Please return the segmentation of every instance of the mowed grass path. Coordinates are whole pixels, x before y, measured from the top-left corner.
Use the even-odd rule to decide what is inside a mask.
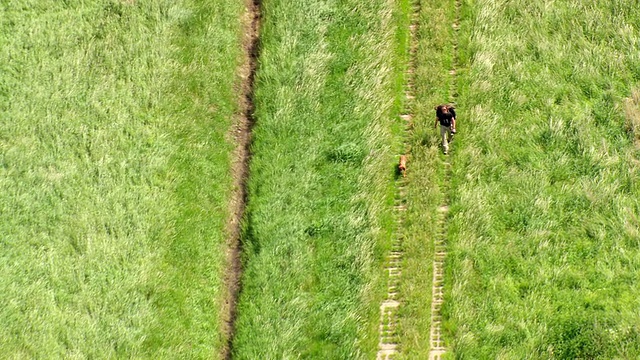
[[[245,10],[242,1],[193,0],[163,1],[1,1],[0,6],[0,319],[0,351],[5,358],[213,358],[224,340],[219,332],[223,266],[225,258],[225,230],[231,186],[229,153],[234,149],[233,139],[228,135],[237,106],[237,70],[243,56],[241,19]]]
[[[468,60],[469,71],[460,73],[459,134],[452,157],[454,168],[449,219],[448,293],[445,306],[448,341],[456,358],[636,358],[640,356],[640,278],[640,182],[640,153],[627,130],[623,103],[640,81],[639,25],[640,13],[633,1],[479,1],[463,3],[469,18],[462,31],[468,42],[461,50],[464,62]]]
[[[414,115],[413,126],[408,133],[408,141],[411,147],[411,154],[407,179],[407,208],[403,234],[404,260],[400,285],[401,305],[399,309],[399,329],[400,359],[429,359],[429,351],[434,251],[434,241],[445,224],[439,222],[438,208],[447,201],[446,190],[451,187],[444,183],[446,176],[445,159],[440,148],[439,130],[434,129],[435,112],[433,106],[450,101],[450,90],[453,85],[450,73],[454,59],[453,43],[455,34],[452,26],[456,18],[454,0],[420,1],[419,13],[415,14],[418,18],[418,32],[416,37],[415,74],[414,86],[415,90],[415,98],[410,104]],[[458,112],[461,119],[460,128],[462,141],[466,141],[464,108],[459,108]],[[464,72],[464,66],[458,66],[457,72]],[[454,143],[451,148],[455,151],[459,143]],[[449,283],[445,282],[445,290]]]
[[[233,353],[236,359],[273,359],[296,358],[331,359],[373,358],[377,349],[379,305],[385,293],[382,265],[383,253],[388,250],[391,238],[394,165],[401,147],[397,135],[400,130],[400,121],[397,116],[401,80],[397,65],[404,61],[406,33],[399,32],[397,24],[407,18],[394,2],[377,0],[319,1],[298,2],[271,0],[262,2],[261,50],[256,83],[256,119],[249,184],[249,200],[243,238],[244,270]]]

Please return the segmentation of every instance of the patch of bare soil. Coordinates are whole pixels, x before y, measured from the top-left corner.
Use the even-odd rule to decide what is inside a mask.
[[[625,114],[626,122],[626,129],[628,133],[633,140],[636,147],[640,147],[640,88],[634,88],[632,92],[631,96],[625,99],[624,98],[623,106]]]
[[[241,223],[244,216],[247,200],[247,182],[251,155],[250,150],[252,138],[252,131],[255,121],[253,115],[255,108],[253,99],[254,93],[254,83],[259,50],[260,0],[246,0],[246,11],[243,20],[244,33],[243,46],[245,53],[245,58],[242,65],[238,71],[240,80],[237,91],[240,95],[239,100],[239,112],[235,118],[233,127],[230,136],[236,143],[236,147],[232,157],[232,173],[234,188],[229,207],[230,216],[227,222],[227,240],[226,271],[224,281],[226,291],[221,309],[222,329],[226,342],[221,350],[220,359],[231,359],[234,332],[235,333],[236,306],[241,287],[242,264],[241,259]]]

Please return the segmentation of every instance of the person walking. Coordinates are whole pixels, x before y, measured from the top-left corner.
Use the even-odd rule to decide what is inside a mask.
[[[440,133],[442,142],[443,152],[446,155],[448,152],[448,146],[449,142],[453,141],[453,137],[456,132],[456,116],[455,111],[453,106],[445,104],[435,106],[436,114],[436,120],[434,126],[437,130],[438,122],[440,125]]]

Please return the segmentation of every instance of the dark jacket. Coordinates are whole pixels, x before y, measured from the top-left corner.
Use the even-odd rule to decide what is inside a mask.
[[[456,116],[455,111],[453,107],[449,107],[448,109],[448,113],[445,113],[442,111],[442,107],[438,107],[436,111],[436,115],[440,125],[445,126],[450,126],[452,125],[452,121]]]

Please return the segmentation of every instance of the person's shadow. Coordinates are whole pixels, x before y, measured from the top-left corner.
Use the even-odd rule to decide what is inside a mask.
[[[437,136],[432,134],[425,134],[422,138],[420,145],[424,147],[428,147],[439,146],[440,144],[440,138],[439,133]]]

